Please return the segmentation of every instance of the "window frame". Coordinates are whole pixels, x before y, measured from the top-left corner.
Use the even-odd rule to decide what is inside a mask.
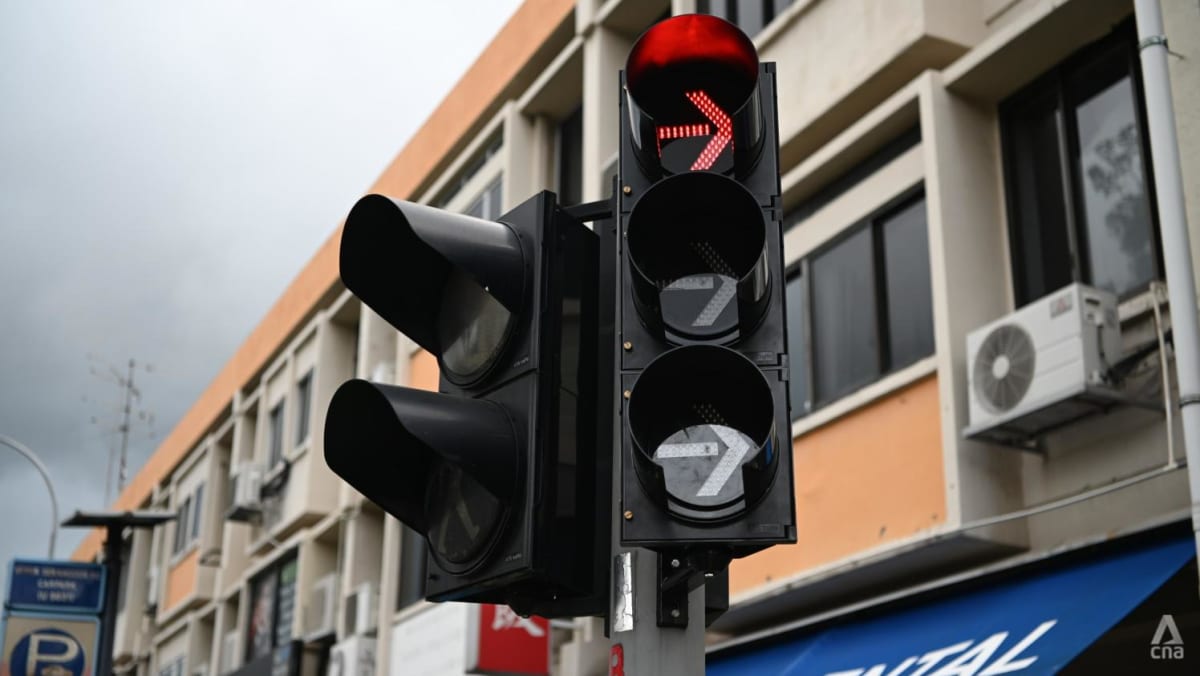
[[[789,350],[789,360],[794,363],[798,360],[802,362],[807,398],[805,402],[791,402],[791,422],[796,422],[842,399],[867,386],[935,354],[937,350],[935,334],[930,354],[902,363],[892,363],[888,318],[887,262],[884,247],[884,227],[889,219],[919,201],[925,204],[925,223],[927,242],[929,225],[927,192],[923,181],[899,193],[882,204],[865,217],[844,228],[832,237],[787,266],[784,277],[784,290],[800,276],[802,297],[800,303],[803,310],[803,354],[797,355]],[[872,290],[874,297],[875,347],[878,372],[872,376],[825,397],[819,396],[814,368],[814,341],[812,260],[840,245],[865,229],[870,231]],[[788,329],[792,328],[794,321],[789,318]],[[789,369],[789,377],[794,377],[795,373]],[[932,276],[932,260],[928,273]]]
[[[177,506],[174,527],[171,555],[173,559],[186,551],[191,543],[190,535],[191,527],[191,511],[192,495],[188,494]]]
[[[296,382],[296,422],[293,430],[294,434],[293,448],[298,448],[308,441],[311,435],[311,419],[312,399],[315,369],[311,367]]]
[[[555,191],[561,204],[569,204],[576,201],[582,202],[584,193],[583,164],[582,150],[584,106],[580,103],[569,113],[555,122],[554,139],[554,167]],[[563,158],[567,147],[567,126],[574,123],[578,119],[579,158]],[[564,188],[566,181],[567,173],[573,170],[577,170],[579,174],[578,195],[566,195]],[[566,160],[575,159],[572,165],[568,166]]]
[[[1022,307],[1059,290],[1047,289],[1039,296],[1027,287],[1027,268],[1023,251],[1022,216],[1015,188],[1018,173],[1016,145],[1019,135],[1013,130],[1016,113],[1040,97],[1049,95],[1056,103],[1055,120],[1060,180],[1064,203],[1064,220],[1071,281],[1091,285],[1094,279],[1089,258],[1086,220],[1079,215],[1082,208],[1082,183],[1078,126],[1074,114],[1083,99],[1075,96],[1070,77],[1110,58],[1122,56],[1133,90],[1133,109],[1139,137],[1141,162],[1149,211],[1153,271],[1150,279],[1161,279],[1165,271],[1150,152],[1144,89],[1132,23],[1126,20],[1104,36],[1076,51],[1003,100],[997,107],[997,122],[999,128],[1010,274],[1014,305]],[[1147,287],[1143,285],[1120,294],[1117,300],[1122,301],[1144,293]]]
[[[189,538],[189,543],[198,541],[202,534],[203,501],[205,489],[205,481],[200,481],[193,490],[190,497],[192,504],[192,514]]]
[[[270,471],[282,463],[284,459],[284,436],[286,428],[285,413],[286,397],[285,396],[267,410],[267,471]]]
[[[697,0],[695,9],[696,13],[709,15],[724,19],[735,25],[751,39],[767,30],[779,17],[783,16],[792,5],[796,4],[796,0],[757,0],[762,14],[762,24],[752,33],[742,25],[742,9],[746,6],[743,0],[717,0],[723,7],[715,8],[713,0]]]

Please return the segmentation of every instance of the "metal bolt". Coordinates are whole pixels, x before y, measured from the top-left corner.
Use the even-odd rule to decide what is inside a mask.
[[[711,572],[707,572],[703,574],[705,578],[710,578],[714,577],[714,574]]]
[[[623,397],[628,400],[631,396],[631,390],[624,390],[623,393]]]
[[[630,195],[632,192],[632,187],[628,185],[624,185],[626,186],[623,186],[622,191],[624,195]]]
[[[675,568],[679,568],[681,564],[679,560],[680,559],[672,559],[670,562],[671,567]]]
[[[626,510],[623,515],[625,520],[632,520],[634,515],[632,511],[630,510]]]
[[[672,609],[670,614],[672,618],[679,618],[681,614],[679,610],[677,609]]]
[[[633,349],[633,345],[631,341],[625,341],[623,344],[623,349],[626,351],[630,351]]]

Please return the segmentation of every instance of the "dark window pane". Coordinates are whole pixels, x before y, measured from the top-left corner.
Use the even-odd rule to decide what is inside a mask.
[[[770,14],[768,18],[768,23],[776,17],[780,15],[784,10],[792,4],[794,0],[774,0],[768,4],[772,5]]]
[[[814,388],[817,402],[825,402],[844,394],[876,378],[880,372],[877,330],[871,232],[869,228],[861,228],[854,234],[813,259],[810,268],[811,272]]]
[[[425,539],[418,533],[405,525],[401,524],[401,544],[400,563],[397,605],[396,609],[400,610],[424,598],[424,585],[427,545]]]
[[[1014,277],[1017,283],[1018,305],[1022,305],[1073,282],[1072,263],[1068,233],[1060,145],[1057,95],[1053,92],[1047,92],[1011,111],[1006,130],[1012,153],[1009,175],[1012,208]]]
[[[312,371],[310,370],[297,382],[297,412],[296,437],[295,444],[298,446],[308,438],[310,422],[311,395],[312,383]]]
[[[1135,108],[1134,88],[1130,76],[1126,75],[1076,105],[1075,112],[1078,138],[1081,208],[1090,284],[1122,295],[1143,287],[1155,276],[1155,259],[1150,209],[1141,151],[1141,142]]]
[[[738,11],[736,23],[746,35],[753,37],[764,28],[768,20],[766,14],[767,8],[763,6],[770,0],[742,0],[737,3]]]
[[[789,229],[797,225],[883,167],[921,142],[920,126],[915,126],[890,141],[871,155],[831,181],[818,191],[791,210],[785,217],[784,228]]]
[[[881,223],[886,291],[889,349],[889,368],[896,369],[932,354],[934,349],[931,284],[925,201],[922,197],[889,217]]]
[[[697,0],[697,13],[708,14],[720,17],[732,22],[736,23],[737,19],[736,14],[736,10],[737,0]]]
[[[582,106],[559,124],[558,163],[558,193],[560,204],[571,205],[582,202],[582,184],[583,180],[582,151],[583,140],[582,115]]]
[[[807,305],[805,297],[806,288],[803,274],[796,274],[785,284],[789,359],[790,367],[790,401],[793,420],[808,413],[811,407],[808,389],[807,332]]]
[[[502,213],[501,209],[502,205],[502,179],[498,177],[488,188],[486,192],[487,205],[484,218],[491,220],[497,219]]]
[[[485,218],[485,196],[479,196],[466,210],[464,214],[478,218]]]
[[[186,502],[177,509],[173,533],[172,554],[177,554],[183,549],[183,539],[186,526]]]
[[[204,490],[204,484],[202,483],[197,486],[194,495],[192,509],[192,518],[190,539],[193,540],[199,537],[203,512],[202,508],[203,504]]]
[[[283,439],[283,416],[284,408],[282,400],[272,408],[269,413],[269,438],[268,442],[269,446],[269,458],[268,467],[273,467],[277,464],[282,461]]]

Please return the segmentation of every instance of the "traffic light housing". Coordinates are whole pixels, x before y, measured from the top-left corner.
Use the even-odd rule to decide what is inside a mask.
[[[347,288],[389,323],[437,357],[440,373],[438,393],[360,380],[344,382],[331,399],[325,429],[325,458],[331,469],[372,501],[425,537],[428,544],[425,589],[427,599],[507,604],[520,613],[550,616],[603,613],[606,575],[608,483],[606,457],[596,448],[597,246],[595,234],[557,207],[552,193],[540,193],[493,222],[375,195],[362,198],[350,212],[341,235],[340,274]]]
[[[623,394],[621,456],[622,544],[686,555],[691,566],[718,571],[729,558],[744,556],[771,545],[796,542],[788,393],[788,372],[774,63],[760,64],[752,42],[732,24],[708,15],[683,15],[664,20],[647,30],[634,45],[622,74],[619,215],[620,222],[618,336]]]

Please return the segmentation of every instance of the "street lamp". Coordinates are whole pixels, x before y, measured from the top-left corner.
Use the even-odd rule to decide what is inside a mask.
[[[42,476],[48,490],[51,501],[52,521],[49,542],[49,559],[54,559],[55,542],[58,525],[58,505],[55,492],[46,468],[40,460],[32,450],[8,436],[0,434],[0,443],[13,449],[28,459]]]

